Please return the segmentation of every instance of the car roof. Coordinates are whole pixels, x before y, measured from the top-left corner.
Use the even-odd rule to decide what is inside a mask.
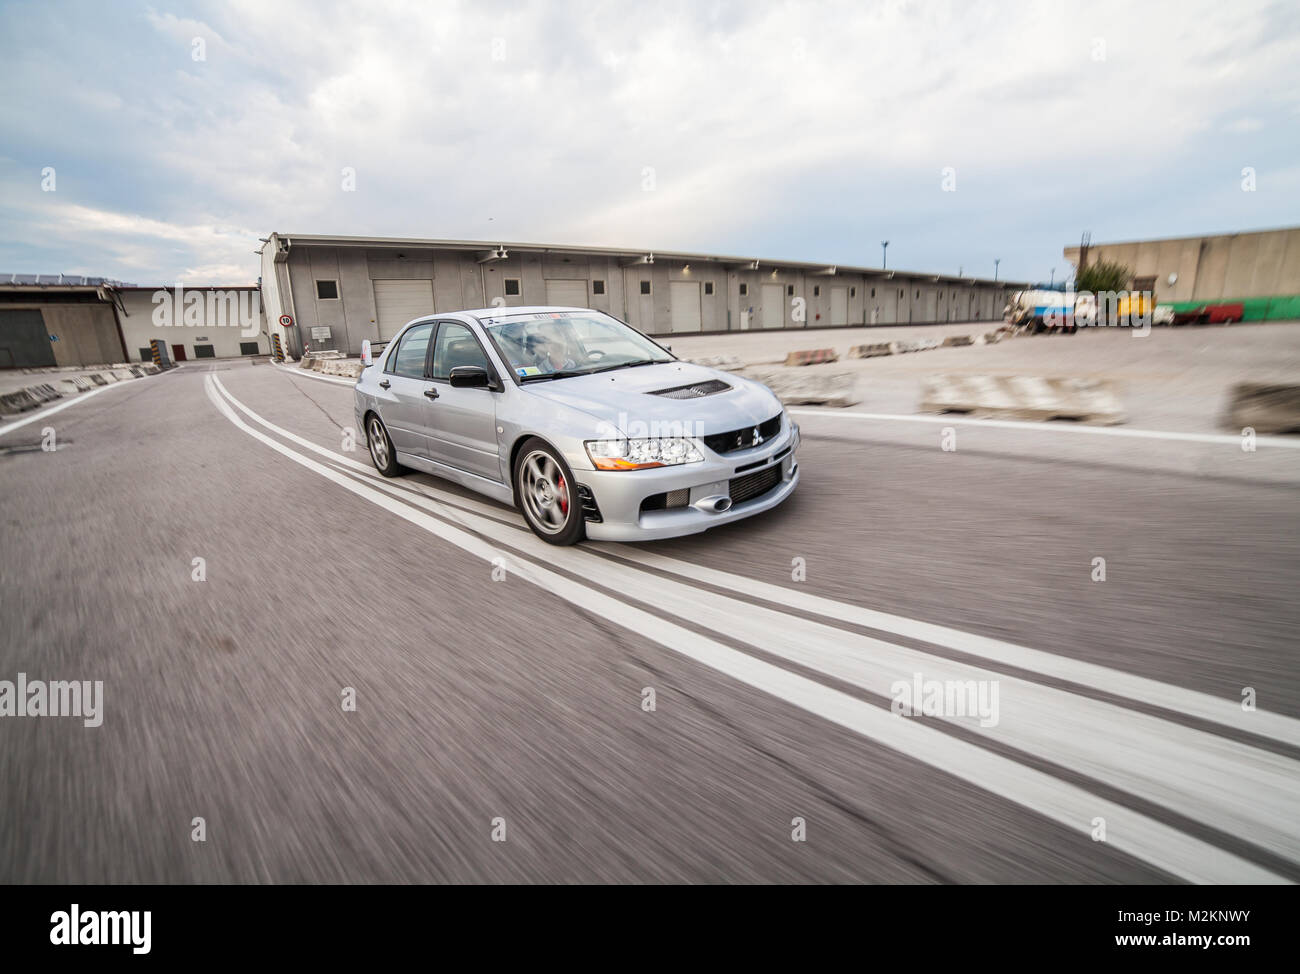
[[[508,307],[491,307],[467,311],[461,313],[472,315],[478,318],[503,318],[533,314],[553,312],[582,312],[595,311],[595,309],[571,306],[510,306]]]

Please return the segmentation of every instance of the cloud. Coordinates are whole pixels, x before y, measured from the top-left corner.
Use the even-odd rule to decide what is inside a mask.
[[[1296,222],[1300,203],[1267,190],[1292,181],[1263,176],[1290,167],[1300,45],[1296,19],[1282,4],[1064,4],[668,2],[652,8],[615,3],[320,3],[240,1],[122,8],[114,19],[54,15],[34,7],[0,8],[0,26],[25,41],[0,70],[7,90],[21,93],[0,107],[0,155],[6,156],[4,269],[19,270],[59,253],[64,268],[92,251],[108,263],[97,274],[155,259],[158,278],[242,267],[256,277],[255,238],[271,231],[592,242],[874,264],[886,236],[895,267],[987,273],[998,255],[1004,277],[1043,277],[1084,227],[1100,240]],[[1229,192],[1242,165],[1259,167],[1261,190],[1251,201]],[[60,171],[57,199],[31,191],[32,174],[48,163]],[[941,191],[941,170],[956,170],[957,192]],[[192,59],[194,37],[205,39],[205,61]],[[343,168],[356,171],[355,192],[344,190]]]

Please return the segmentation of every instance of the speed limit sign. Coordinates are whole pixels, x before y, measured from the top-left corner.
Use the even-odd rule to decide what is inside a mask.
[[[282,314],[279,318],[279,322],[281,326],[288,327],[292,326],[293,320],[291,316],[287,314]]]

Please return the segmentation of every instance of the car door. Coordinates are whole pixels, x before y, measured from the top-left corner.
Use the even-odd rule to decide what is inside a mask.
[[[431,359],[430,377],[438,394],[430,406],[429,447],[431,460],[501,483],[501,469],[495,417],[497,393],[487,388],[457,388],[450,385],[449,377],[452,369],[459,366],[477,366],[486,369],[496,388],[501,388],[500,379],[476,336],[468,325],[458,321],[441,321],[438,327]]]
[[[385,371],[379,383],[380,395],[379,412],[397,451],[421,457],[429,456],[428,428],[430,399],[424,395],[431,385],[427,377],[428,356],[435,327],[434,322],[423,322],[412,326],[401,334],[396,348],[386,361]]]

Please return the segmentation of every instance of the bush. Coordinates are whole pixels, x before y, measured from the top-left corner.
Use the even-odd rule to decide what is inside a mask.
[[[1095,293],[1125,291],[1131,276],[1128,268],[1118,262],[1098,260],[1077,273],[1074,287],[1078,291],[1089,291]]]

